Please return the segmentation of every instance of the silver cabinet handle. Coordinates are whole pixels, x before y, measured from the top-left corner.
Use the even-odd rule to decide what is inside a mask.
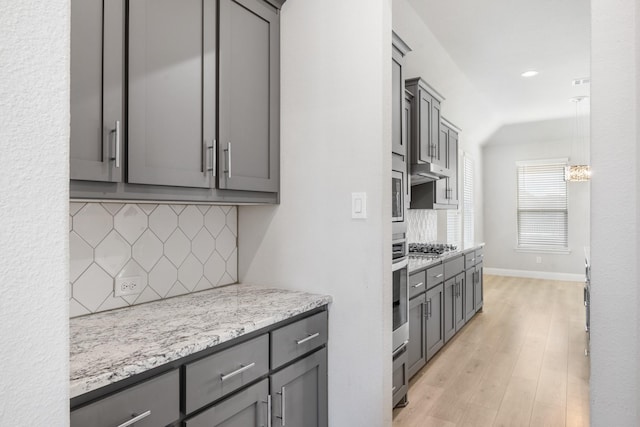
[[[280,418],[282,422],[281,423],[282,427],[285,427],[286,423],[285,414],[286,405],[285,400],[285,393],[286,391],[285,386],[282,386],[280,392],[277,393],[281,395],[281,415],[276,418]]]
[[[217,144],[217,142],[214,138],[213,143],[214,144],[210,147],[212,155],[211,168],[208,170],[212,172],[212,176],[216,176],[216,172],[217,158],[217,148],[216,150]]]
[[[212,172],[212,175],[215,176],[213,173],[215,169],[215,153],[214,149],[215,145],[215,139],[212,146],[208,146],[204,141],[203,148],[203,160],[202,164],[203,172],[205,176],[210,172]],[[210,163],[208,161],[210,154],[212,158]],[[210,168],[209,165],[210,164]]]
[[[308,336],[307,337],[296,341],[296,345],[300,345],[309,341],[319,336],[321,334],[317,332]]]
[[[394,393],[397,387],[398,386],[393,386],[392,389],[392,393]]]
[[[120,167],[120,150],[121,140],[120,136],[121,132],[121,127],[120,120],[116,120],[115,123],[115,128],[110,132],[115,134],[115,142],[114,140],[115,148],[115,152],[114,156],[115,157],[110,160],[115,160],[115,167],[118,168]]]
[[[428,306],[428,318],[431,318],[432,314],[432,310],[431,301],[433,300],[429,299],[427,300]]]
[[[420,287],[424,285],[424,282],[421,282],[415,285],[412,285],[412,288],[416,288]]]
[[[250,364],[245,366],[246,365],[240,365],[242,366],[238,369],[228,374],[224,375],[225,374],[220,374],[221,380],[223,382],[231,378],[248,370],[255,366],[255,362],[254,362]]]
[[[271,417],[271,410],[272,398],[270,394],[268,395],[267,396],[267,401],[262,403],[266,403],[267,409],[267,427],[271,427],[272,426]]]
[[[202,145],[202,149],[201,158],[202,156],[201,164],[201,168],[204,175],[205,177],[207,174],[208,169],[207,164],[207,160],[208,156],[207,153],[208,147],[206,142],[207,141],[203,139]]]
[[[432,277],[436,278],[440,278],[443,277],[443,273],[441,273]]]
[[[118,427],[127,427],[151,415],[151,411],[149,410],[117,426]]]
[[[226,151],[225,149],[224,151],[227,153],[227,170],[225,171],[227,174],[228,178],[231,178],[231,144],[232,143],[228,142]]]

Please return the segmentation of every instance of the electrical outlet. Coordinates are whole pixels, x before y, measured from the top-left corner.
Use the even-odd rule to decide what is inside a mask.
[[[118,297],[127,295],[140,294],[142,290],[143,285],[141,276],[132,276],[130,277],[119,277],[115,279],[114,290],[115,297]]]
[[[542,258],[541,256],[537,256],[536,259],[536,263],[538,264],[542,263]]]

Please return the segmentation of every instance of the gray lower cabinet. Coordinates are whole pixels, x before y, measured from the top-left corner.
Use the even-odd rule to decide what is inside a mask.
[[[408,346],[403,346],[393,355],[392,370],[392,407],[399,405],[406,406],[409,380],[408,369]]]
[[[466,322],[464,307],[465,282],[466,280],[465,273],[461,271],[455,278],[455,284],[456,290],[455,294],[454,311],[454,318],[455,328],[456,332],[462,328]]]
[[[408,374],[409,378],[413,377],[427,362],[426,345],[426,302],[424,293],[411,299],[409,303],[409,341],[407,345],[408,369]]]
[[[267,425],[267,417],[270,411],[268,406],[270,402],[268,380],[266,379],[233,395],[196,416],[188,420],[183,425],[187,427],[262,427]]]
[[[449,341],[455,334],[456,330],[456,310],[455,312],[457,295],[457,285],[455,277],[444,281],[444,304],[443,317],[444,339],[445,342]]]
[[[426,291],[426,351],[427,361],[437,353],[444,345],[444,337],[443,318],[442,318],[444,303],[444,292],[442,283]]]
[[[474,315],[476,311],[475,308],[475,300],[474,296],[475,288],[475,265],[465,271],[464,297],[465,317],[466,321],[469,321]]]
[[[474,294],[474,308],[476,312],[481,310],[483,306],[483,263],[481,262],[475,265],[475,271]]]
[[[327,355],[326,348],[324,348],[270,376],[270,387],[273,407],[272,412],[272,426],[277,427],[293,426],[316,427],[328,427],[328,413],[327,408],[328,400]]]
[[[179,370],[173,370],[90,404],[71,411],[70,418],[70,427],[113,427],[131,424],[135,420],[135,427],[152,427],[165,426],[179,419],[180,415],[180,393]]]

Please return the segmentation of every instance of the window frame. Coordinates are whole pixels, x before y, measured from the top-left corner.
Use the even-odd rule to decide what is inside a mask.
[[[571,253],[569,237],[569,188],[563,174],[563,181],[566,189],[565,192],[566,202],[564,211],[566,215],[566,247],[542,246],[521,246],[520,239],[520,187],[519,182],[520,168],[528,166],[561,165],[563,172],[568,163],[568,158],[553,158],[551,159],[544,159],[532,160],[516,161],[515,208],[516,221],[515,248],[515,252],[534,253],[544,253],[567,254]],[[521,209],[525,211],[528,209]]]

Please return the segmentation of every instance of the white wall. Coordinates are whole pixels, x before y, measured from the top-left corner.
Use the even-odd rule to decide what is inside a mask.
[[[484,193],[485,268],[534,272],[554,273],[545,277],[562,279],[575,278],[582,281],[584,273],[584,247],[589,245],[589,183],[568,183],[569,237],[570,254],[562,254],[519,252],[515,250],[517,243],[517,224],[516,205],[517,188],[516,161],[561,158],[572,158],[572,148],[571,132],[575,119],[567,118],[547,121],[523,123],[506,126],[496,133],[483,148],[484,177],[483,181]],[[535,135],[543,139],[535,139],[530,136]],[[541,258],[541,263],[536,262],[537,257]]]
[[[501,118],[495,112],[494,106],[471,83],[422,20],[407,0],[393,0],[393,29],[413,49],[406,57],[405,77],[421,77],[445,97],[442,107],[442,115],[461,129],[460,138],[460,149],[468,153],[474,160],[476,182],[481,183],[483,171],[480,146],[495,130],[501,122]],[[475,237],[478,242],[483,241],[483,208],[483,187],[478,184],[475,188]],[[438,236],[439,240],[444,241],[447,236]]]
[[[639,136],[638,125],[640,76],[637,60],[640,37],[638,33],[640,23],[637,0],[592,0],[592,93],[591,154],[593,171],[591,208],[592,212],[592,264],[591,379],[590,384],[591,426],[640,426],[638,407],[640,399],[640,352],[638,322],[638,309],[640,301],[638,272],[640,235],[638,230],[639,152],[638,148]]]
[[[329,425],[334,426],[391,426],[391,228],[389,187],[391,164],[391,0],[287,1],[281,13],[281,205],[265,207],[239,207],[239,278],[241,282],[330,294],[334,299],[329,311]],[[366,220],[351,220],[351,192],[367,192],[368,216]]]
[[[0,271],[2,294],[0,301],[0,364],[2,371],[0,382],[0,426],[68,426],[68,204],[69,44],[69,0],[44,1],[0,1],[0,41],[0,155],[0,186],[2,193],[0,200]]]

